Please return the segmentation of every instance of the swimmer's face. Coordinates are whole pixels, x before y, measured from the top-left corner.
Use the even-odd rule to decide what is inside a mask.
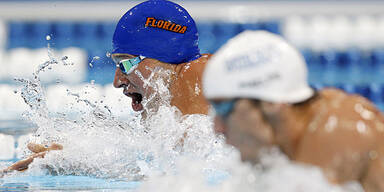
[[[217,116],[215,118],[215,131],[218,133],[222,133],[226,138],[226,142],[231,145],[235,147],[240,151],[242,160],[254,163],[258,162],[258,154],[260,149],[271,144],[273,139],[272,130],[270,126],[265,122],[261,112],[258,105],[253,101],[245,99],[239,99],[234,105],[231,113],[227,117]],[[221,101],[215,101],[219,103]]]
[[[146,58],[140,62],[137,67],[134,71],[128,74],[123,73],[118,66],[115,72],[115,75],[113,84],[115,88],[123,88],[123,94],[131,98],[132,98],[132,109],[135,111],[141,111],[144,109],[142,104],[143,98],[148,98],[155,91],[149,86],[144,86],[144,80],[148,79],[155,68],[159,66],[168,69],[170,69],[172,65],[167,64],[151,58]],[[138,56],[127,54],[113,54],[112,59],[114,60],[115,64],[119,64],[120,61],[124,59],[131,59]]]

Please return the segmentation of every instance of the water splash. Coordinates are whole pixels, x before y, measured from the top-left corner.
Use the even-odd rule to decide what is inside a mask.
[[[149,78],[145,79],[140,73],[136,72],[146,87],[155,91],[149,97],[145,97],[142,103],[146,111],[145,121],[142,120],[142,115],[138,113],[126,114],[132,117],[127,121],[122,121],[115,117],[109,108],[104,102],[90,101],[81,97],[78,93],[68,90],[68,96],[75,99],[71,109],[75,111],[77,104],[83,107],[74,114],[67,113],[53,113],[48,110],[44,89],[40,82],[39,77],[40,72],[49,69],[58,64],[65,64],[62,59],[55,59],[51,53],[50,60],[42,64],[34,74],[34,79],[17,79],[23,86],[20,94],[31,109],[23,115],[37,125],[38,129],[28,141],[48,145],[53,142],[63,144],[63,151],[52,151],[47,154],[44,159],[36,159],[30,166],[29,171],[15,174],[40,175],[50,174],[67,175],[81,175],[128,180],[138,180],[145,181],[139,190],[144,191],[263,191],[271,192],[278,191],[339,191],[343,188],[329,184],[319,169],[308,166],[293,164],[283,155],[277,151],[264,155],[259,165],[253,166],[241,163],[238,152],[231,147],[226,145],[223,138],[214,134],[212,116],[198,115],[189,115],[183,116],[177,108],[170,105],[171,96],[168,88],[170,81],[171,72],[160,68],[154,68]],[[24,156],[28,156],[30,152],[24,148]]]
[[[90,67],[93,68],[93,63],[101,58],[98,56],[94,56],[89,64]]]
[[[204,163],[197,161],[192,162],[188,161],[180,161],[178,165],[179,170],[183,170],[180,174],[153,178],[142,185],[139,191],[159,191],[176,192],[180,191],[189,192],[199,191],[204,192],[231,192],[235,191],[254,192],[296,192],[301,191],[322,192],[326,191],[335,192],[363,192],[362,187],[356,182],[347,183],[342,186],[330,184],[324,176],[320,169],[312,166],[293,163],[277,149],[275,148],[269,151],[264,151],[260,163],[255,166],[237,161],[227,161],[227,172],[208,172],[204,167]],[[218,185],[216,182],[217,180],[221,181]],[[211,178],[207,181],[206,177]]]
[[[53,54],[49,54],[50,60],[40,65],[35,73],[33,79],[16,79],[24,86],[20,94],[31,109],[23,115],[37,125],[38,129],[30,139],[30,142],[48,145],[53,142],[62,144],[64,148],[62,151],[52,151],[43,159],[36,159],[25,174],[41,174],[86,175],[107,178],[118,178],[130,180],[141,180],[156,174],[168,174],[176,172],[175,163],[178,158],[189,156],[208,162],[214,167],[231,153],[232,149],[225,146],[221,138],[217,138],[213,132],[211,116],[195,115],[182,116],[178,109],[170,105],[169,79],[159,77],[169,77],[171,72],[160,68],[155,68],[149,78],[145,79],[141,76],[147,88],[155,90],[148,98],[144,98],[142,103],[147,110],[147,118],[143,122],[141,114],[127,114],[132,116],[131,120],[127,122],[118,120],[112,113],[108,106],[104,105],[102,101],[93,102],[83,98],[77,93],[67,90],[68,96],[75,99],[74,106],[81,104],[85,107],[75,113],[76,115],[65,113],[53,113],[48,111],[44,89],[40,82],[39,77],[40,72],[59,64],[65,65],[65,59],[55,59]],[[149,106],[160,105],[155,110]],[[24,156],[30,155],[29,151],[25,150]]]

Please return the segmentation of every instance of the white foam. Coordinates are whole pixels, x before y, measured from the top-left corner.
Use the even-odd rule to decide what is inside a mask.
[[[224,172],[216,172],[216,175],[211,172],[203,171],[204,163],[196,161],[186,160],[179,162],[178,166],[181,171],[174,175],[153,177],[147,182],[143,183],[139,191],[159,191],[176,192],[180,191],[189,192],[198,191],[205,192],[231,192],[235,191],[254,192],[295,192],[299,191],[322,192],[328,191],[333,192],[350,192],[354,191],[359,192],[363,191],[360,185],[355,182],[348,183],[347,186],[337,186],[329,183],[320,169],[312,166],[294,163],[288,160],[286,156],[274,149],[272,153],[263,155],[260,164],[253,166],[235,161],[232,159],[227,159],[227,174]],[[207,177],[216,178],[219,184],[212,184],[212,178],[210,184],[207,184]]]

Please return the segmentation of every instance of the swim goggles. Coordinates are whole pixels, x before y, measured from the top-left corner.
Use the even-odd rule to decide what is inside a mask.
[[[214,109],[215,109],[216,115],[226,118],[230,115],[233,110],[235,104],[238,99],[232,99],[234,100],[219,102],[210,102]]]
[[[143,56],[139,56],[129,59],[124,59],[119,62],[117,66],[118,67],[119,67],[121,71],[125,74],[129,74],[133,72],[137,67],[139,63],[143,61],[146,58]]]

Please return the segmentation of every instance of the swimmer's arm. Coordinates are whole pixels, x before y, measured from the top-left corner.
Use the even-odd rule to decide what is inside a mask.
[[[35,158],[43,158],[45,156],[46,152],[39,152],[41,153],[36,153],[32,155],[25,159],[19,161],[13,164],[6,169],[2,171],[5,173],[7,173],[15,170],[18,171],[23,171],[27,169],[29,164],[32,163]]]
[[[35,158],[45,158],[43,157],[47,154],[46,153],[52,150],[61,150],[64,148],[60,145],[55,143],[48,147],[44,147],[43,145],[30,143],[27,147],[28,147],[28,149],[34,153],[35,154],[33,154],[27,158],[19,161],[13,164],[7,168],[1,171],[0,172],[0,177],[1,177],[5,174],[12,171],[24,171],[27,169],[28,169],[29,164],[31,164]]]

